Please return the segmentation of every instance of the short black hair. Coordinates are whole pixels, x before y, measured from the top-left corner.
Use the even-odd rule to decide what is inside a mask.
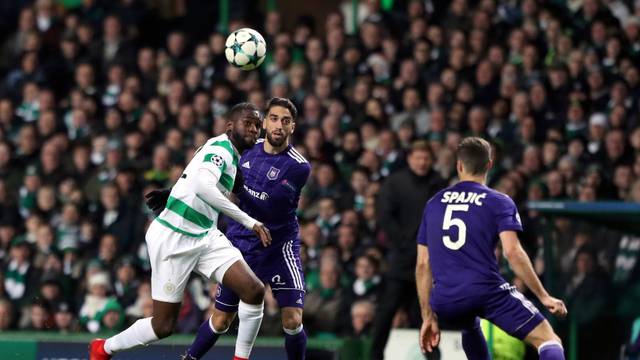
[[[297,116],[297,110],[295,106],[292,101],[286,98],[276,97],[274,97],[269,100],[266,107],[266,112],[270,112],[269,111],[272,107],[279,106],[283,107],[288,109],[294,121],[296,120]]]
[[[457,148],[456,154],[458,159],[462,162],[464,169],[474,175],[478,175],[486,173],[488,169],[488,165],[491,159],[491,145],[484,139],[477,137],[467,137],[461,141]]]
[[[254,111],[259,112],[259,109],[253,104],[249,102],[242,102],[235,105],[225,113],[224,118],[228,121],[233,121],[234,117],[238,114],[244,111]]]

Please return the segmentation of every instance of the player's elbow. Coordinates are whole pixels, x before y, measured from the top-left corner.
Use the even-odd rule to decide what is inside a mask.
[[[503,253],[505,257],[508,261],[509,263],[518,262],[522,261],[524,256],[526,258],[526,254],[522,248],[518,246],[513,246],[515,247],[505,248],[503,252]]]
[[[426,276],[430,273],[430,268],[428,262],[419,262],[416,264],[415,273],[416,279],[421,279]]]

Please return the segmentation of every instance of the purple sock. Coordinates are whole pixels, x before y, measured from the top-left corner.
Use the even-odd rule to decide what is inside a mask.
[[[287,355],[288,360],[304,360],[305,356],[307,340],[307,336],[304,330],[302,324],[298,329],[294,330],[290,330],[284,329],[285,333],[285,347]]]
[[[206,354],[209,350],[216,342],[220,335],[219,333],[215,333],[212,329],[210,323],[210,318],[202,323],[198,330],[197,335],[195,339],[191,345],[187,350],[186,355],[191,357],[193,359],[199,359]]]
[[[490,356],[486,342],[480,327],[479,319],[476,318],[476,322],[473,328],[462,331],[462,344],[464,351],[466,355],[469,360],[490,360]]]
[[[540,346],[538,350],[539,354],[539,360],[565,360],[563,347],[558,342],[554,341],[549,341],[544,343]]]

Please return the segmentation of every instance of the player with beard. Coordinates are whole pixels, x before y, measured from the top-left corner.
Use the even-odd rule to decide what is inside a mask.
[[[163,198],[162,211],[149,227],[146,234],[146,240],[152,271],[151,280],[152,284],[153,316],[137,321],[126,330],[106,340],[96,339],[90,343],[90,360],[109,360],[112,354],[142,345],[147,345],[171,334],[178,318],[184,290],[193,271],[224,285],[238,294],[241,300],[239,306],[240,330],[236,342],[235,359],[248,359],[263,317],[264,285],[249,268],[238,251],[217,228],[217,220],[220,212],[237,221],[236,227],[246,228],[261,246],[267,246],[272,242],[269,232],[263,224],[240,209],[226,197],[234,187],[240,154],[255,144],[260,124],[260,115],[258,109],[250,103],[240,103],[231,108],[226,115],[226,133],[208,140],[195,154],[174,186]]]
[[[240,208],[266,225],[271,233],[274,242],[265,248],[259,238],[236,221],[231,220],[226,233],[230,241],[240,250],[246,261],[261,281],[269,285],[280,307],[288,359],[304,359],[307,339],[302,323],[305,288],[304,276],[300,260],[299,226],[296,213],[300,193],[310,173],[310,165],[304,157],[290,145],[290,138],[294,131],[297,111],[290,99],[274,98],[269,101],[263,123],[267,139],[259,139],[251,149],[244,152],[238,165],[244,184],[233,189],[240,201]],[[227,331],[238,310],[239,297],[235,290],[223,284],[218,287],[213,315],[201,325],[196,338],[184,355],[182,359],[200,359],[215,343],[219,336]]]
[[[300,260],[300,241],[298,236],[299,228],[296,212],[301,190],[310,174],[310,164],[290,144],[290,137],[294,131],[297,111],[290,99],[274,98],[269,101],[263,123],[266,139],[260,139],[254,147],[243,153],[239,165],[244,183],[237,193],[241,209],[265,224],[271,232],[273,243],[265,249],[257,236],[232,219],[227,230],[227,235],[232,243],[240,250],[250,267],[264,283],[269,284],[280,307],[288,359],[304,359],[307,338],[302,326],[302,314],[305,290],[304,277]],[[220,285],[215,301],[215,309],[210,321],[205,321],[198,332],[197,337],[187,351],[184,359],[200,359],[215,342],[220,334],[226,332],[238,311],[239,298],[235,291],[225,285]]]

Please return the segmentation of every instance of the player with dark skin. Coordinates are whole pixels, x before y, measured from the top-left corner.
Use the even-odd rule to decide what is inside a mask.
[[[119,351],[131,349],[132,335],[138,343],[133,345],[141,345],[170,336],[173,332],[178,318],[181,306],[181,299],[175,302],[161,301],[154,298],[152,315],[146,324],[145,319],[139,320],[126,330],[106,340],[96,339],[90,343],[90,360],[104,360],[112,358],[111,351]],[[240,154],[250,147],[256,142],[261,124],[260,114],[254,106],[248,103],[242,103],[231,109],[226,116],[226,136],[233,147]],[[263,283],[256,276],[241,257],[225,270],[221,282],[237,293],[244,303],[250,306],[262,306],[265,291]],[[271,242],[271,236],[269,231],[261,222],[255,222],[252,230],[264,246],[268,246]],[[107,350],[104,345],[109,341],[116,342],[119,348]],[[129,339],[129,343],[122,345],[123,336]],[[201,190],[193,189],[196,194]],[[152,271],[162,271],[157,270],[152,267]],[[151,336],[155,335],[155,340]]]
[[[292,161],[287,155],[290,151],[290,140],[295,128],[295,109],[288,100],[275,98],[270,101],[262,126],[265,133],[264,141],[256,144],[253,148],[245,153],[241,161],[245,166],[237,172],[233,190],[242,200],[243,182],[243,173],[250,178],[249,187],[255,187],[255,177],[259,172],[255,166],[253,170],[248,167],[249,159],[254,160],[253,156],[260,153],[269,154],[266,158],[260,158],[261,161],[278,163],[282,168],[283,159],[287,159],[295,165],[298,170],[309,166]],[[276,298],[281,308],[281,315],[283,328],[290,340],[285,342],[285,348],[292,352],[287,358],[299,359],[300,353],[304,353],[304,346],[295,341],[291,341],[291,337],[306,339],[306,334],[301,334],[303,309],[302,302],[296,303],[297,295],[294,300],[289,300],[289,295],[283,295]],[[206,322],[218,335],[226,332],[237,314],[237,308],[232,310],[234,302],[238,300],[232,295],[221,302],[225,307],[215,307],[211,319]],[[217,336],[213,337],[208,330],[198,334],[198,337],[184,355],[184,359],[199,359],[215,342]],[[153,211],[160,211],[164,208],[167,196],[170,190],[158,190],[149,194],[147,204]],[[254,214],[258,220],[275,226],[274,243],[276,247],[284,245],[278,243],[282,236],[282,228],[272,223],[267,219]],[[272,277],[271,271],[281,272],[277,270],[267,270],[263,267],[259,267],[256,273],[263,281]],[[236,228],[231,223],[227,235],[235,246],[239,238]],[[278,264],[278,259],[273,257],[273,250],[266,253],[270,264]],[[290,206],[297,207],[297,200],[294,205],[281,205],[280,211],[284,214],[289,214]],[[275,199],[279,196],[277,188],[259,190],[270,191],[270,198]],[[229,296],[228,290],[223,283],[216,299],[218,303],[221,292]],[[251,257],[252,251],[243,247],[242,251],[246,251],[253,260],[248,260],[250,265],[256,263],[255,258]],[[294,180],[293,172],[284,172],[284,178]],[[283,292],[295,293],[289,288]],[[274,291],[284,291],[278,288]],[[268,206],[266,203],[259,206]],[[282,198],[282,203],[287,202]]]
[[[261,304],[264,297],[264,286],[251,270],[243,259],[234,263],[225,273],[222,283],[235,291],[243,301],[249,304]],[[258,137],[261,120],[258,111],[242,110],[226,121],[226,132],[230,140],[239,153],[253,146]],[[172,334],[179,312],[182,303],[171,303],[153,300],[153,311],[152,326],[157,336],[161,339]],[[253,230],[265,246],[269,245],[272,240],[268,230],[263,224],[256,224]]]

